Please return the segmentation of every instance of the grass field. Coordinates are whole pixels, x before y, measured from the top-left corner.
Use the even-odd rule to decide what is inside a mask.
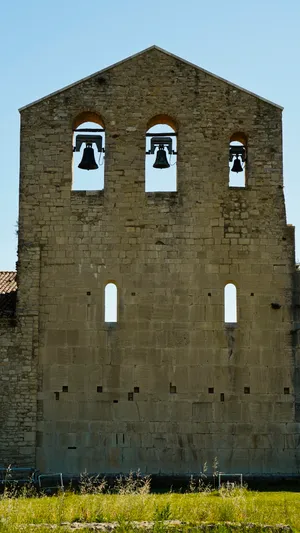
[[[85,494],[63,493],[53,496],[29,497],[25,496],[11,497],[6,494],[0,500],[0,532],[7,533],[31,532],[42,533],[49,531],[65,532],[71,529],[62,523],[118,522],[118,533],[134,531],[133,521],[154,521],[153,530],[157,533],[161,533],[169,529],[162,521],[169,520],[180,520],[186,524],[171,531],[193,531],[200,522],[215,523],[219,531],[231,531],[230,526],[225,527],[223,522],[253,523],[257,524],[256,531],[262,531],[261,524],[283,524],[291,526],[296,531],[300,531],[300,493],[274,492],[270,493],[254,492],[243,489],[235,489],[231,491],[224,490],[208,492],[152,494],[145,490],[133,492],[124,490],[117,494]],[[89,530],[80,528],[80,532]]]

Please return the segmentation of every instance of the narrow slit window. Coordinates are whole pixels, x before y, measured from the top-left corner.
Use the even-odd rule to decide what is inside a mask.
[[[246,162],[247,156],[246,143],[246,139],[245,135],[241,133],[237,133],[232,136],[230,141],[229,150],[229,187],[246,187]]]
[[[73,143],[73,165],[72,190],[90,190],[98,191],[104,189],[105,145],[105,131],[99,119],[99,122],[85,121],[79,121],[80,125],[74,128]]]
[[[232,283],[227,283],[224,289],[224,322],[226,323],[237,324],[237,291],[236,286]]]
[[[117,310],[118,306],[118,302],[117,287],[115,283],[109,282],[105,287],[105,322],[111,322],[109,323],[117,322],[118,315]]]
[[[148,123],[152,125],[148,130],[146,134],[145,178],[145,192],[177,192],[177,135],[175,129],[170,125],[174,122],[167,117],[157,116]]]

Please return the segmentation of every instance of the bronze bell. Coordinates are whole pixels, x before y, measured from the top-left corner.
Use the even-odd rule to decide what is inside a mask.
[[[86,148],[85,146],[81,162],[78,166],[78,168],[86,170],[94,170],[98,168],[98,166],[95,160],[94,153],[94,151],[92,147],[92,143],[86,143]]]
[[[241,164],[240,158],[237,156],[236,155],[231,171],[234,172],[238,173],[243,171],[243,168]]]
[[[164,169],[169,168],[170,166],[169,162],[168,162],[165,149],[163,144],[161,144],[158,149],[157,152],[155,163],[153,164],[153,168]]]

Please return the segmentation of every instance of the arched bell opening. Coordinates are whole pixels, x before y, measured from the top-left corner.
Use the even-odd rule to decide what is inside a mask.
[[[162,192],[168,192],[177,191],[177,137],[175,121],[166,115],[158,115],[149,120],[146,135],[145,179],[145,192],[152,192],[159,191]]]
[[[246,187],[246,177],[247,151],[247,140],[245,134],[238,132],[231,136],[229,148],[229,187]]]
[[[105,147],[105,131],[103,122],[99,116],[91,112],[81,114],[74,120],[73,127],[73,169],[72,190],[104,190]]]

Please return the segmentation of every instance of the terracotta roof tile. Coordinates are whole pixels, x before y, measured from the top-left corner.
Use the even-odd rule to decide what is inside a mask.
[[[16,272],[8,271],[0,271],[0,316],[11,316],[15,313],[16,297],[17,289],[16,276]]]
[[[17,287],[16,278],[16,272],[12,271],[0,271],[0,294],[4,294],[9,293],[13,291],[16,291]]]

